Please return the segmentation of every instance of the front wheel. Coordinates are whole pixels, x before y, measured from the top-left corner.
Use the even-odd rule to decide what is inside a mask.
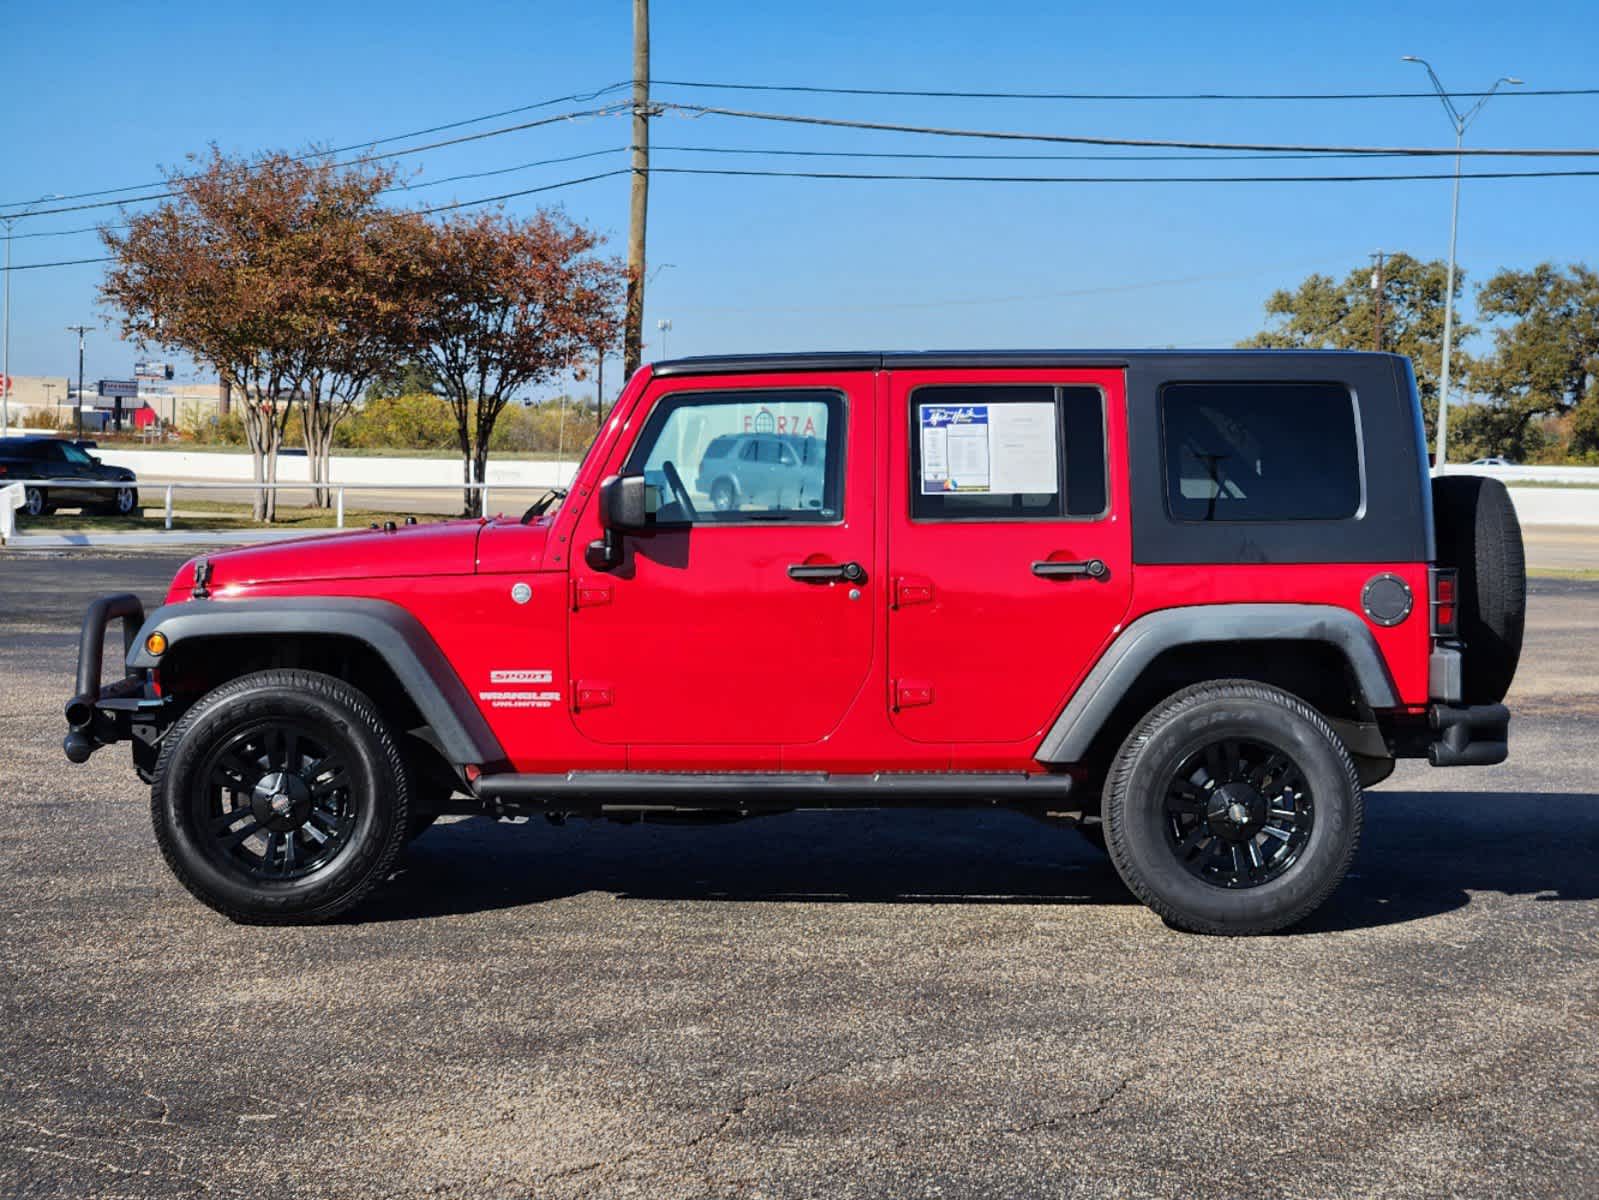
[[[204,696],[180,719],[163,743],[152,789],[152,816],[160,849],[180,883],[205,904],[239,922],[275,924],[325,921],[353,907],[386,876],[404,845],[410,824],[410,787],[401,756],[384,721],[366,696],[338,679],[303,670],[268,670],[232,680]]]
[[[1339,738],[1319,713],[1296,697],[1278,689],[1246,681],[1223,681],[1194,686],[1169,698],[1127,737],[1115,762],[1105,797],[1105,826],[1110,854],[1125,883],[1142,901],[1176,927],[1203,933],[1238,935],[1266,933],[1292,925],[1317,908],[1340,883],[1356,851],[1363,819],[1363,799],[1354,763]]]
[[[120,487],[113,492],[112,500],[104,506],[106,512],[120,516],[130,516],[134,514],[138,503],[138,494],[136,489],[132,487]]]

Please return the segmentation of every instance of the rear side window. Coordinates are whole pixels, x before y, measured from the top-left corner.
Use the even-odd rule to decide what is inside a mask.
[[[1107,510],[1105,429],[1102,393],[1097,388],[1042,385],[952,385],[916,388],[910,395],[911,517],[920,520],[1000,520],[1098,517]]]
[[[1163,386],[1160,401],[1167,506],[1177,520],[1200,522],[1340,520],[1356,516],[1362,505],[1362,475],[1354,397],[1344,385],[1332,383],[1182,383]]]

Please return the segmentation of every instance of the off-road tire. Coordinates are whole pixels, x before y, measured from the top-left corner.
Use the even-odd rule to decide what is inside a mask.
[[[1223,680],[1192,686],[1164,700],[1125,739],[1114,763],[1105,793],[1104,822],[1111,859],[1130,891],[1171,925],[1192,932],[1232,936],[1270,933],[1295,924],[1321,905],[1340,883],[1357,851],[1363,819],[1363,798],[1354,762],[1323,716],[1297,697],[1275,688],[1244,680]],[[1299,855],[1280,876],[1258,885],[1233,889],[1213,884],[1188,873],[1166,838],[1166,790],[1180,765],[1198,749],[1225,738],[1264,744],[1289,756],[1302,772],[1312,797],[1314,823]]]
[[[327,921],[354,907],[389,874],[408,837],[411,803],[408,778],[401,752],[386,724],[368,697],[339,679],[306,670],[273,669],[243,676],[217,687],[190,707],[163,741],[151,794],[152,817],[159,848],[176,877],[197,899],[236,922],[251,924],[309,924]],[[205,781],[195,777],[213,750],[242,729],[276,719],[307,725],[346,755],[355,773],[349,790],[354,809],[353,828],[332,859],[305,878],[270,882],[218,862],[206,845],[213,835],[196,827],[193,796]]]
[[[1439,565],[1457,569],[1459,589],[1459,635],[1464,645],[1462,678],[1464,703],[1474,705],[1499,703],[1508,691],[1518,665],[1524,631],[1526,604],[1525,556],[1522,536],[1514,505],[1503,482],[1485,476],[1447,475],[1433,479],[1433,496],[1437,558]]]

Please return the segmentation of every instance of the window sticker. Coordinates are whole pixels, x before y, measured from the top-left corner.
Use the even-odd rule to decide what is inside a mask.
[[[919,405],[919,423],[921,442],[921,490],[923,494],[958,492],[998,494],[1054,494],[1058,491],[1057,410],[1053,403],[1011,403],[994,405]]]

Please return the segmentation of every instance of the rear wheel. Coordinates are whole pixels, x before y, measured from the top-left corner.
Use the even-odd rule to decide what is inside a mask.
[[[323,922],[354,906],[385,877],[406,840],[410,819],[409,785],[401,754],[369,699],[339,679],[303,670],[269,670],[232,680],[203,697],[179,721],[163,743],[152,790],[152,814],[159,847],[180,882],[202,902],[237,921],[249,923]]]
[[[53,506],[49,502],[47,493],[45,489],[34,487],[25,487],[23,510],[29,517],[41,517],[49,515],[53,510]]]
[[[1355,766],[1344,746],[1320,714],[1296,697],[1274,688],[1245,681],[1224,681],[1192,687],[1168,699],[1133,731],[1121,748],[1105,796],[1105,828],[1111,857],[1127,885],[1142,901],[1176,927],[1198,932],[1237,935],[1266,933],[1292,925],[1317,908],[1341,881],[1358,846],[1364,804]]]
[[[728,479],[719,479],[713,485],[710,493],[710,497],[714,510],[720,512],[730,512],[736,507],[736,494],[733,484]]]

